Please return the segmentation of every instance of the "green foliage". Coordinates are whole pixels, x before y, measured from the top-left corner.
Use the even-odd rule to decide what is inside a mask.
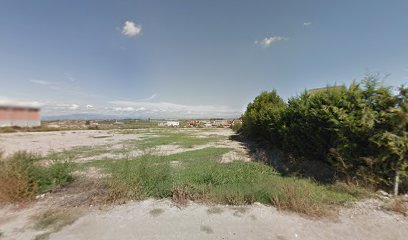
[[[98,161],[99,166],[105,168],[111,177],[110,201],[122,201],[127,199],[162,198],[171,197],[177,201],[192,200],[238,205],[259,202],[302,213],[313,215],[325,215],[332,205],[354,200],[355,197],[342,189],[335,189],[329,186],[320,185],[313,181],[289,177],[282,177],[271,167],[262,163],[235,161],[228,163],[220,163],[221,156],[231,150],[226,148],[206,148],[167,156],[145,155],[133,160],[128,159],[111,161],[107,160]]]
[[[40,162],[41,158],[37,155],[25,152],[18,152],[11,156],[12,157],[4,158],[0,157],[0,180],[1,184],[0,193],[0,203],[5,202],[9,203],[30,200],[37,194],[45,192],[62,185],[66,184],[72,180],[71,171],[71,164],[67,161],[55,161],[46,163]]]
[[[407,170],[407,120],[407,88],[401,87],[398,94],[394,94],[391,88],[384,87],[379,83],[377,75],[368,75],[360,84],[352,83],[349,87],[341,86],[330,87],[310,91],[289,99],[286,107],[280,102],[267,101],[264,92],[254,100],[254,103],[249,104],[247,110],[243,116],[243,133],[249,136],[260,136],[269,140],[289,154],[294,155],[297,159],[316,160],[326,163],[333,171],[333,175],[351,182],[363,183],[367,185],[375,186],[390,187],[396,171],[406,174]],[[264,116],[274,116],[269,118]],[[269,137],[263,133],[268,133]]]
[[[285,107],[285,103],[277,94],[276,89],[271,92],[263,92],[258,96],[255,99],[252,103],[249,103],[246,112],[243,114],[242,119],[243,122],[242,129],[243,134],[253,137],[279,141],[277,132],[278,130],[277,126],[280,120],[281,114]]]

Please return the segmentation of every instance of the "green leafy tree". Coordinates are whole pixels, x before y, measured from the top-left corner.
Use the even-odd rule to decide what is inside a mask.
[[[269,92],[263,92],[258,96],[255,99],[252,103],[249,103],[245,113],[243,114],[242,119],[242,133],[248,136],[255,138],[261,138],[272,141],[277,141],[278,135],[277,131],[278,126],[277,124],[280,120],[282,111],[284,110],[286,106],[285,103],[275,90]]]
[[[373,136],[371,140],[375,143],[382,149],[381,156],[384,160],[389,162],[390,166],[387,173],[394,176],[393,186],[394,184],[394,195],[398,195],[399,187],[400,175],[404,175],[406,176],[408,168],[408,135],[407,131],[408,127],[408,89],[404,87],[400,87],[398,95],[390,98],[394,98],[390,102],[394,101],[396,102],[395,106],[388,108],[387,110],[380,113],[379,122],[384,128]]]

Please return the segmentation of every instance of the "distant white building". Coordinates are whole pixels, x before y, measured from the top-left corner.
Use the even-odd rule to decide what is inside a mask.
[[[176,121],[167,121],[165,122],[160,122],[159,121],[158,126],[167,127],[176,127],[180,126],[180,122]]]

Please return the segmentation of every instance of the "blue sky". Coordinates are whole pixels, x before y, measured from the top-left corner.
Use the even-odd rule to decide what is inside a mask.
[[[277,89],[282,97],[287,98],[301,92],[305,89],[345,83],[360,79],[368,72],[378,72],[387,76],[384,84],[397,86],[408,82],[408,1],[310,1],[306,0],[268,1],[213,0],[111,1],[96,1],[74,0],[70,1],[40,0],[33,1],[5,0],[0,2],[0,102],[21,102],[34,103],[43,107],[44,115],[55,115],[79,113],[118,114],[140,117],[166,117],[237,116],[253,98],[263,90]]]

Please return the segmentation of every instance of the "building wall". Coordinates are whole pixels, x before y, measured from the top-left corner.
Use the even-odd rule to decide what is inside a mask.
[[[12,126],[27,127],[31,127],[40,126],[41,124],[39,109],[33,108],[18,107],[14,107],[0,106],[0,127]]]

